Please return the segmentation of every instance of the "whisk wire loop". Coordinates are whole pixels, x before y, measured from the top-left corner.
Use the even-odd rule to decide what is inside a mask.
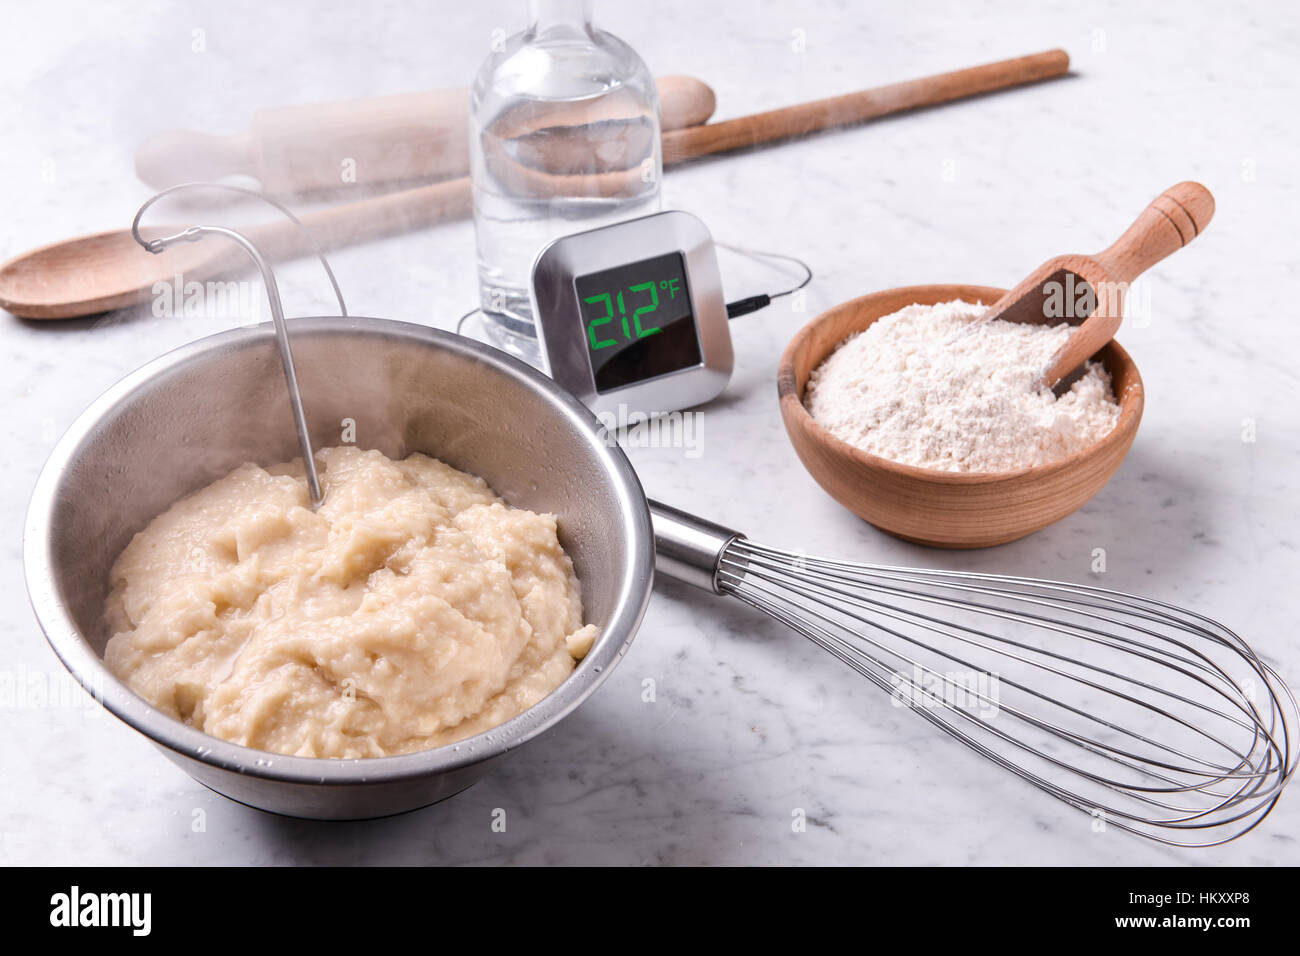
[[[970,749],[1049,794],[1113,827],[1173,846],[1215,846],[1249,832],[1269,814],[1296,767],[1296,699],[1274,670],[1232,631],[1208,617],[1148,598],[1102,588],[1009,575],[880,566],[822,559],[759,545],[735,535],[718,555],[714,586],[802,634]]]

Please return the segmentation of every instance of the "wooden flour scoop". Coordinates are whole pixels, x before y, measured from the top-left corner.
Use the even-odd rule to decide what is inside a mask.
[[[1114,337],[1122,321],[1124,300],[1130,284],[1149,268],[1187,244],[1204,230],[1214,214],[1215,202],[1209,191],[1197,182],[1181,182],[1158,195],[1116,242],[1095,256],[1069,255],[1050,259],[991,306],[981,321],[999,318],[1018,323],[1057,325],[1063,322],[1077,326],[1044,371],[1041,380],[1061,395],[1082,372],[1082,366]]]

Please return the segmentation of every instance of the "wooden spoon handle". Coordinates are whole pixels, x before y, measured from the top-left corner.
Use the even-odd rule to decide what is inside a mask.
[[[1118,240],[1094,258],[1102,264],[1115,282],[1131,282],[1153,265],[1189,243],[1207,227],[1215,212],[1215,203],[1212,194],[1200,183],[1186,181],[1171,187],[1155,198]]]
[[[401,234],[427,227],[441,221],[463,218],[469,214],[472,204],[469,178],[465,177],[329,207],[299,215],[299,220],[310,234],[310,238],[292,222],[279,218],[247,227],[241,230],[273,259],[285,259],[311,254],[314,250],[312,239],[324,251]]]
[[[925,105],[931,105],[1060,75],[1068,71],[1069,59],[1065,51],[1056,50],[998,62],[717,123],[663,132],[663,164],[668,165],[711,154],[851,123]],[[330,248],[401,233],[470,212],[470,181],[465,177],[336,206],[300,217],[323,247]],[[305,254],[310,248],[293,224],[281,221],[255,231],[257,242],[267,242],[273,255]]]
[[[663,133],[663,161],[667,164],[848,125],[915,108],[937,104],[1063,75],[1069,68],[1068,54],[1058,49],[829,98],[711,124]]]

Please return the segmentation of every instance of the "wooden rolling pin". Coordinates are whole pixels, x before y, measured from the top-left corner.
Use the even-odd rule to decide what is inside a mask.
[[[253,176],[268,194],[285,196],[370,187],[408,186],[463,177],[469,174],[468,123],[468,90],[450,89],[345,101],[257,110],[247,131],[224,136],[180,129],[161,133],[145,141],[135,153],[136,174],[149,187],[160,190],[182,182],[214,180],[233,174]],[[715,107],[714,91],[700,80],[684,76],[668,76],[658,79],[662,130],[674,130],[707,122]],[[573,116],[573,122],[584,126],[593,122],[589,110]],[[601,109],[618,110],[617,97],[605,97]],[[564,116],[553,112],[551,123],[564,123]]]
[[[0,267],[0,307],[25,318],[68,318],[122,308],[148,298],[154,282],[170,282],[177,273],[196,280],[245,266],[247,261],[241,250],[216,242],[180,244],[159,255],[148,254],[132,240],[129,230],[118,230],[60,242],[22,254]],[[695,129],[671,131],[663,134],[665,162],[676,162],[789,137],[1058,76],[1068,70],[1068,57],[1061,51],[1052,51],[751,116]],[[470,180],[466,177],[309,212],[300,217],[321,246],[327,249],[406,232],[471,212]],[[272,256],[287,257],[312,253],[313,248],[291,222],[274,219],[242,230]],[[164,229],[145,230],[155,236]]]

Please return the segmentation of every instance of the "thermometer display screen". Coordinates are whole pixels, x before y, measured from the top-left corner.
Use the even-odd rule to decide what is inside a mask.
[[[686,278],[684,257],[678,252],[663,255],[574,278],[588,355],[598,394],[660,376],[701,365],[701,348]]]

